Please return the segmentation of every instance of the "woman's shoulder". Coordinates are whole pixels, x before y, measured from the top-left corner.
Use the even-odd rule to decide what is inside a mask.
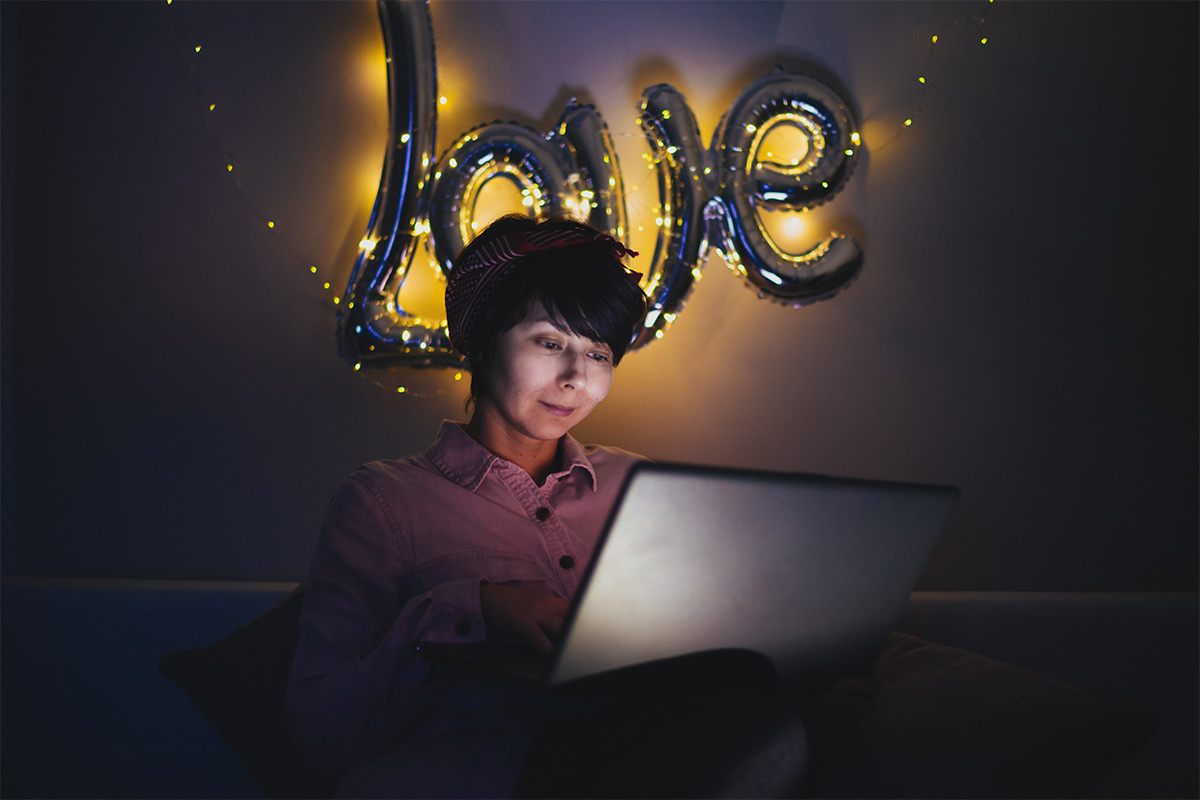
[[[584,453],[593,464],[600,462],[607,462],[627,464],[651,460],[639,454],[619,447],[594,444],[581,445]]]
[[[421,483],[441,477],[440,472],[434,467],[426,453],[415,453],[398,458],[373,460],[363,463],[347,475],[346,480],[368,484],[368,485],[406,483]]]

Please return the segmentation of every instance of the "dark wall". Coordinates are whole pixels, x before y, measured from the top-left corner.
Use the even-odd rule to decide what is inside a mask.
[[[545,129],[572,93],[597,103],[617,138],[635,221],[654,214],[633,115],[642,88],[666,80],[685,92],[707,140],[720,114],[772,59],[818,63],[839,77],[861,112],[867,152],[850,184],[814,226],[854,232],[868,252],[863,276],[837,299],[798,310],[758,299],[713,255],[687,308],[664,338],[622,363],[614,393],[578,433],[660,458],[956,484],[964,497],[921,583],[921,589],[1195,589],[1197,585],[1197,264],[1197,5],[1181,3],[1010,4],[810,3],[433,3],[440,86],[453,99],[439,119],[438,151],[461,131],[500,116]],[[336,356],[334,295],[344,286],[371,205],[387,131],[378,24],[372,3],[99,3],[4,3],[3,557],[5,574],[291,579],[302,577],[327,497],[356,463],[424,448],[442,417],[462,417],[463,386],[450,372],[364,376]],[[915,75],[928,74],[937,91],[914,94]]]

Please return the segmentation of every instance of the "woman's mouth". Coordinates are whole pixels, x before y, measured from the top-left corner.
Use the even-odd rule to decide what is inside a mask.
[[[543,402],[542,405],[553,415],[561,417],[565,417],[569,416],[573,413],[574,409],[570,407],[560,406]]]

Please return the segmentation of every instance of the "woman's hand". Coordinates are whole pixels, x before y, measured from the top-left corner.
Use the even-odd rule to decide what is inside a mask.
[[[516,587],[484,583],[480,587],[481,606],[489,637],[500,636],[512,636],[528,642],[536,647],[540,652],[548,654],[552,650],[560,632],[568,607],[567,601],[559,597]]]

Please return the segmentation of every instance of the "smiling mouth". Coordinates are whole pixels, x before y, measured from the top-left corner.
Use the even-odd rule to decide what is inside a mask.
[[[543,406],[552,414],[556,416],[563,417],[569,416],[573,413],[574,409],[569,407],[560,406],[543,402]]]

